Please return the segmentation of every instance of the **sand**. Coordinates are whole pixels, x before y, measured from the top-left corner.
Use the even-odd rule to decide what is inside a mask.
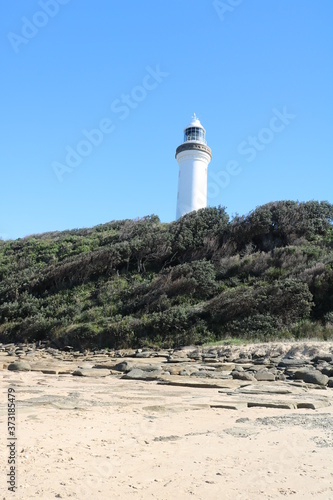
[[[214,388],[176,387],[150,382],[123,380],[116,376],[101,378],[86,378],[69,375],[50,375],[37,372],[12,372],[1,369],[0,422],[1,427],[0,446],[0,499],[28,500],[61,498],[92,499],[233,499],[244,500],[290,498],[297,499],[333,499],[333,406],[316,409],[296,409],[242,408],[235,410],[212,408],[210,404],[226,397]],[[7,490],[6,475],[8,471],[7,424],[7,387],[14,387],[16,391],[16,445],[17,461],[16,494]],[[313,397],[323,396],[333,401],[333,389],[312,389]]]

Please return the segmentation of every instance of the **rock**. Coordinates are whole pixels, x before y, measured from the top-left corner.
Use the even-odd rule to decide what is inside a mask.
[[[17,349],[15,352],[16,355],[23,355],[25,354],[25,350],[21,349]]]
[[[202,370],[196,371],[191,373],[191,376],[199,377],[204,378],[213,378],[213,374],[209,371],[207,371],[200,369]]]
[[[162,374],[161,370],[146,371],[142,370],[139,368],[134,368],[120,378],[124,379],[143,380],[158,380]]]
[[[28,362],[24,361],[19,361],[11,363],[8,366],[8,370],[15,371],[29,371],[31,370],[31,366]]]
[[[243,366],[239,365],[234,365],[234,368],[231,370],[239,372],[244,372],[244,370]]]
[[[317,363],[323,361],[329,362],[329,363],[333,361],[333,357],[332,354],[322,353],[321,353],[312,358],[311,361],[313,363]]]
[[[245,383],[239,382],[232,380],[228,380],[208,379],[199,379],[195,377],[167,376],[163,375],[158,382],[158,384],[174,386],[190,387],[197,388],[203,388],[226,389],[235,389],[239,387]]]
[[[170,357],[174,357],[177,359],[181,358],[185,360],[188,360],[188,353],[184,350],[178,350],[174,351],[172,356],[170,354]]]
[[[78,365],[78,369],[90,369],[96,366],[92,363],[87,362],[83,362]]]
[[[247,372],[245,372],[233,371],[231,374],[233,378],[233,379],[237,380],[250,381],[255,381],[255,377],[251,374]]]
[[[323,374],[328,376],[329,377],[333,377],[333,366],[331,367],[326,366],[322,368],[318,367],[318,368],[321,372]]]
[[[227,372],[225,371],[219,372],[219,371],[211,374],[211,377],[217,379],[226,380],[230,380],[232,379],[232,375],[231,372]]]
[[[272,373],[271,372],[259,371],[253,376],[255,377],[257,381],[275,381],[275,375]]]
[[[253,364],[252,359],[245,356],[243,357],[240,356],[240,357],[233,359],[233,362],[238,364],[245,365],[251,365]]]
[[[207,354],[203,354],[202,357],[203,361],[211,361],[211,362],[215,360],[217,360],[217,354],[211,353],[205,353]]]
[[[256,360],[254,357],[253,364],[256,365],[266,365],[270,364],[270,360],[265,357],[260,358],[256,358]]]
[[[304,370],[300,370],[296,371],[294,375],[295,379],[300,379],[307,383],[315,384],[317,385],[326,386],[328,383],[329,378],[327,375],[323,375],[320,371],[312,369],[302,369]]]
[[[165,351],[159,351],[155,353],[155,357],[166,358],[168,358],[170,354],[169,352]]]
[[[96,369],[90,368],[92,369],[80,369],[74,370],[72,374],[75,376],[92,377],[105,377],[110,375],[110,370],[104,369]]]
[[[247,408],[247,402],[215,402],[211,404],[210,405],[211,408],[228,409],[237,410]]]
[[[202,353],[199,351],[194,351],[190,353],[189,352],[188,357],[197,361],[202,359]]]
[[[151,352],[137,352],[135,356],[137,358],[149,358],[153,356],[154,354]]]
[[[36,351],[29,351],[26,353],[26,357],[32,357],[36,356]]]
[[[329,406],[330,405],[329,401],[319,400],[315,401],[303,402],[298,402],[296,405],[297,409],[317,409]]]
[[[233,363],[220,363],[216,365],[215,369],[219,371],[232,371],[236,369],[236,365]],[[240,368],[239,366],[240,370],[237,371],[242,371],[241,366]]]
[[[144,371],[162,370],[162,364],[160,362],[156,363],[148,363],[136,362],[132,368],[138,368]],[[166,366],[164,363],[163,365]]]
[[[237,393],[248,394],[291,394],[296,391],[288,386],[283,385],[276,382],[271,385],[264,385],[258,384],[248,385],[244,387],[237,389]]]
[[[134,365],[134,363],[132,362],[125,361],[116,364],[112,364],[112,369],[122,372],[128,372],[133,369]]]
[[[167,362],[170,363],[189,363],[192,361],[188,358],[181,358],[170,356],[167,358]]]
[[[330,378],[328,382],[328,387],[333,388],[333,378]]]
[[[283,360],[278,363],[278,367],[286,367],[284,368],[295,367],[305,366],[310,363],[309,362],[309,361],[303,359],[283,358]]]
[[[65,352],[69,352],[73,351],[73,347],[72,346],[68,346],[68,345],[64,347],[63,350]]]
[[[274,402],[262,401],[258,402],[250,401],[247,404],[248,408],[255,407],[273,408],[280,409],[295,409],[295,404],[291,403],[283,402]]]
[[[216,370],[217,369],[213,366],[204,364],[200,364],[198,365],[197,366],[199,371],[211,372],[215,372]]]
[[[194,374],[198,373],[198,369],[195,367],[187,367],[182,370],[179,373],[179,369],[178,367],[174,367],[174,372],[175,375],[186,376],[190,376]]]
[[[186,368],[188,367],[184,367],[180,365],[176,366],[168,366],[167,370],[168,370],[170,374],[176,376],[180,375],[180,373],[188,369]],[[198,370],[193,370],[196,371]],[[192,371],[191,373],[193,373]]]

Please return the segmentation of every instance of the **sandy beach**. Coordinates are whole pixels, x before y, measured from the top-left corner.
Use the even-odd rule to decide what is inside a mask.
[[[5,366],[0,372],[1,385],[0,498],[25,500],[62,498],[131,499],[236,499],[240,500],[290,498],[297,499],[333,499],[333,389],[324,387],[288,385],[288,391],[283,390],[287,383],[275,381],[277,394],[270,393],[268,382],[242,383],[236,380],[222,380],[219,387],[196,387],[160,384],[159,381],[125,380],[119,374],[100,377],[74,376],[70,373],[56,374],[33,371],[9,371]],[[7,490],[6,479],[8,470],[7,423],[7,393],[9,387],[14,388],[16,396],[16,493]],[[257,401],[265,401],[291,403],[297,401],[300,407],[271,408],[244,405],[244,401]],[[234,402],[236,409],[220,408],[219,403]],[[301,407],[304,402],[314,402],[315,409]]]

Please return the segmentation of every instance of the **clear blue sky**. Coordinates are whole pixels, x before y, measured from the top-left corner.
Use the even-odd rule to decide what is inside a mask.
[[[176,147],[182,142],[182,131],[195,111],[207,131],[207,141],[212,150],[213,158],[209,168],[209,206],[224,205],[230,215],[247,213],[257,206],[273,200],[291,199],[303,201],[312,199],[333,201],[332,159],[333,155],[333,2],[329,0],[223,0],[217,5],[211,0],[183,0],[124,2],[109,0],[2,0],[0,7],[1,45],[1,170],[0,235],[4,238],[16,238],[39,232],[92,226],[115,219],[132,218],[155,213],[165,222],[175,219],[178,166],[174,156]],[[84,133],[100,127],[104,130],[90,137],[96,145],[84,143]],[[84,156],[65,159],[69,148],[78,148]]]

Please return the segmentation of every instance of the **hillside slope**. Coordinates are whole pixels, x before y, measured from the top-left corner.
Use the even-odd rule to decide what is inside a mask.
[[[229,220],[224,208],[207,208],[187,215],[176,222],[164,224],[154,215],[138,220],[113,221],[93,228],[41,234],[13,241],[0,241],[0,342],[50,340],[59,346],[68,344],[78,347],[127,347],[160,346],[169,347],[203,342],[232,336],[264,340],[272,338],[314,336],[325,338],[333,337],[333,205],[326,202],[308,202],[280,201],[259,207],[247,215]]]

